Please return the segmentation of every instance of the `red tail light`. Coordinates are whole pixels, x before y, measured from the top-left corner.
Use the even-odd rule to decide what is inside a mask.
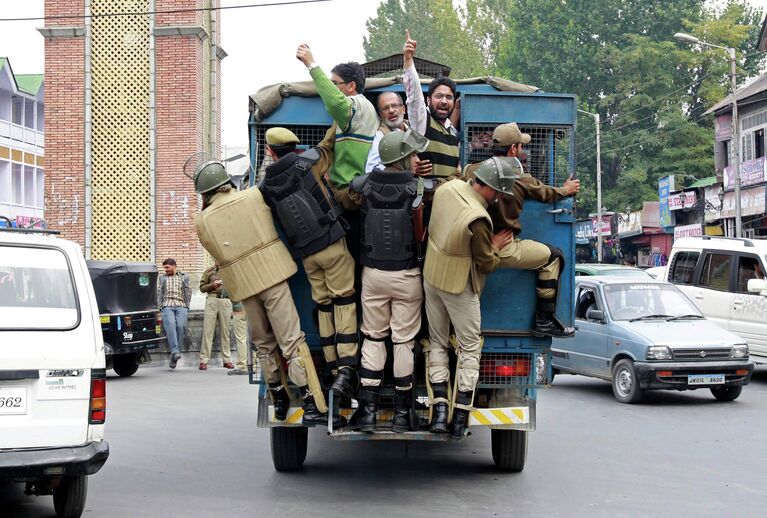
[[[159,311],[156,315],[156,325],[162,325],[163,320],[162,315]]]
[[[124,319],[124,323],[126,328],[130,328],[132,323],[132,317],[130,316],[125,316]]]
[[[481,360],[480,372],[483,376],[506,377],[526,377],[530,375],[531,369],[531,360],[528,358],[516,358],[514,359],[505,359],[501,360],[485,359]]]
[[[102,424],[105,422],[106,408],[106,373],[104,369],[99,372],[95,370],[92,375],[91,385],[90,408],[90,413],[89,424]]]

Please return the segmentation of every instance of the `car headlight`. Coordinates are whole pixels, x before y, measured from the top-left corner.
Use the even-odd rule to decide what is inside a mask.
[[[672,359],[672,354],[670,348],[667,346],[648,346],[646,353],[646,359],[651,360],[668,360]]]
[[[737,344],[732,347],[730,358],[748,358],[749,354],[748,344]]]

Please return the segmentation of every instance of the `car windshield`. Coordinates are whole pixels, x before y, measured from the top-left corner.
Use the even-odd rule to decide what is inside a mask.
[[[65,255],[60,250],[48,248],[35,248],[12,246],[0,246],[0,329],[68,329],[76,326],[79,320],[79,313],[69,265]]]
[[[694,319],[702,318],[701,314],[679,289],[670,284],[650,283],[624,283],[604,286],[606,302],[612,318],[617,321],[667,319],[674,318],[675,320]]]

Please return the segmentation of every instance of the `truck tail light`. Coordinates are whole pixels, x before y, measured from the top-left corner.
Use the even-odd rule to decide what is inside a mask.
[[[508,359],[499,360],[489,359],[481,361],[480,371],[483,376],[506,377],[526,377],[530,375],[531,369],[531,360],[527,357]]]
[[[91,384],[90,403],[89,411],[90,409],[89,424],[102,424],[105,422],[106,410],[106,373],[105,369],[97,369],[92,372]]]

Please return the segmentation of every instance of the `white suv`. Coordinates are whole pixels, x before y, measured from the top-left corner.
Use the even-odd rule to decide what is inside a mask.
[[[767,260],[767,241],[706,236],[702,237],[681,238],[675,241],[665,274],[668,281],[678,286],[693,302],[708,319],[737,334],[748,342],[751,359],[756,363],[767,363],[767,281],[765,276]]]
[[[52,495],[57,516],[78,518],[84,510],[87,492],[87,476],[96,472],[103,466],[109,454],[109,444],[103,440],[106,409],[106,377],[104,349],[97,306],[88,271],[79,246],[64,239],[0,229],[0,482],[25,482],[27,494]]]

